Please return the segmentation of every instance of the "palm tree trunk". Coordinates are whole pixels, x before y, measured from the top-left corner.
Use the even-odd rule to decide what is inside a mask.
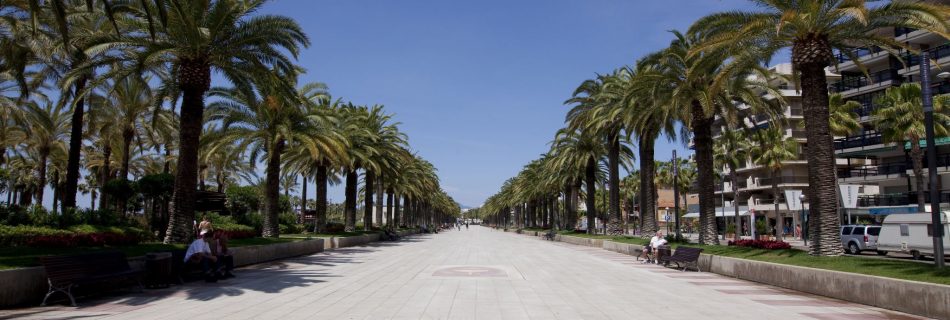
[[[127,180],[128,178],[130,157],[131,153],[130,147],[131,147],[132,138],[134,137],[134,131],[130,130],[123,130],[123,138],[122,161],[120,169],[120,173],[119,178],[123,180]],[[126,212],[127,202],[129,200],[123,197],[118,199],[118,203],[117,208],[120,212],[124,214]]]
[[[375,205],[376,209],[375,226],[379,227],[383,227],[383,217],[384,195],[383,181],[384,177],[383,174],[380,174],[377,180],[376,192],[375,197],[376,197],[376,201]]]
[[[192,237],[198,173],[198,156],[199,140],[202,130],[204,102],[204,94],[210,89],[210,64],[206,61],[201,60],[181,59],[178,70],[179,78],[179,86],[182,92],[182,102],[180,108],[179,142],[178,146],[179,152],[176,169],[173,206],[164,243],[184,243]]]
[[[76,207],[76,194],[78,190],[78,184],[80,177],[80,154],[82,146],[85,104],[85,99],[77,99],[74,104],[71,122],[69,148],[67,157],[66,180],[64,186],[62,204],[62,212],[66,212],[66,209]],[[89,77],[85,75],[79,77],[74,86],[74,97],[79,97],[84,90]]]
[[[315,226],[315,233],[322,233],[326,231],[327,217],[327,203],[328,175],[327,171],[328,169],[324,162],[317,166],[316,179],[316,211],[314,220]]]
[[[691,113],[692,113],[691,125],[694,136],[694,142],[695,156],[698,170],[697,174],[700,220],[700,230],[699,240],[700,244],[719,244],[717,233],[717,223],[715,213],[715,193],[714,188],[715,180],[714,173],[712,128],[713,118],[706,115],[699,101],[693,101]]]
[[[265,202],[266,200],[265,214],[263,218],[262,237],[271,237],[275,238],[279,236],[279,222],[278,218],[279,214],[280,175],[281,155],[285,142],[282,140],[276,143],[268,153],[268,158],[266,172],[266,179]]]
[[[643,234],[654,234],[658,229],[657,225],[655,208],[656,204],[653,194],[655,191],[654,179],[655,175],[654,146],[656,136],[650,132],[641,133],[639,144],[640,174],[641,174],[639,195],[640,203],[640,216]]]
[[[923,172],[923,153],[919,144],[920,138],[913,137],[911,145],[912,145],[910,152],[915,180],[915,185],[918,208],[918,212],[927,212],[926,207],[926,200],[925,196],[927,192],[925,186]]]
[[[784,225],[783,217],[780,213],[780,208],[778,200],[779,194],[777,176],[777,172],[773,169],[771,175],[772,184],[773,200],[775,212],[776,221],[775,228],[775,235],[778,241],[783,241]],[[790,199],[786,199],[786,202],[791,200]]]
[[[393,208],[394,210],[394,193],[392,188],[387,189],[387,202],[386,217],[387,225],[392,229],[396,228],[396,224],[393,219],[394,215]]]
[[[346,170],[345,185],[345,201],[344,208],[345,232],[351,232],[355,231],[357,195],[357,180],[358,176],[355,169]]]
[[[370,171],[365,171],[364,200],[364,214],[363,221],[364,225],[363,230],[370,230],[373,225],[374,189],[375,183],[374,174]]]
[[[103,163],[100,174],[100,188],[101,192],[100,200],[99,204],[100,210],[106,210],[108,207],[109,195],[104,191],[104,187],[110,179],[111,175],[111,169],[110,162],[112,150],[107,141],[105,145],[103,149]]]
[[[302,178],[302,182],[301,197],[301,206],[300,213],[298,217],[298,223],[302,223],[303,218],[306,214],[308,198],[307,200],[308,177],[304,174],[301,174]]]
[[[613,221],[617,222],[621,221],[619,186],[619,157],[620,147],[619,134],[614,132],[609,139],[610,144],[608,160],[609,164],[609,216]]]
[[[587,233],[591,234],[595,233],[596,225],[596,205],[595,201],[596,193],[596,185],[595,187],[596,179],[596,161],[593,156],[588,158],[585,170],[586,197],[587,221]]]
[[[734,206],[736,234],[735,239],[737,240],[741,238],[738,236],[742,234],[742,220],[739,213],[739,202],[738,179],[736,169],[730,165],[730,178],[732,182],[732,187],[734,194]]]
[[[402,222],[401,217],[400,209],[401,209],[400,199],[400,195],[398,193],[394,195],[394,201],[393,216],[394,226],[393,224],[394,229],[398,229]]]
[[[808,151],[807,155],[809,178],[808,198],[811,215],[809,221],[810,255],[837,256],[843,252],[839,233],[840,225],[836,189],[837,183],[836,179],[833,137],[830,131],[827,82],[825,68],[833,56],[827,37],[815,34],[795,41],[792,50],[793,65],[801,74],[800,80],[802,88],[802,103],[808,143]]]
[[[37,169],[38,179],[38,188],[36,189],[34,194],[36,199],[36,203],[41,206],[43,205],[44,194],[47,181],[46,174],[47,176],[47,164],[49,155],[48,151],[41,151],[39,156],[38,171]]]

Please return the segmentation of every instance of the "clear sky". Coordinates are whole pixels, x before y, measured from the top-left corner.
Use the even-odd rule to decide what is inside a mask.
[[[318,81],[327,83],[333,95],[358,104],[384,104],[401,124],[401,129],[409,135],[412,147],[437,167],[444,189],[464,206],[478,206],[498,189],[506,179],[518,173],[522,166],[547,151],[555,131],[562,126],[567,108],[563,103],[583,80],[633,62],[642,55],[665,47],[671,38],[668,29],[684,30],[697,18],[713,12],[751,7],[746,0],[633,0],[623,1],[587,0],[371,1],[341,0],[323,1],[276,0],[266,5],[262,13],[285,15],[297,19],[311,39],[313,45],[301,55],[299,63],[309,71],[301,82]],[[669,143],[662,138],[657,145],[657,159],[669,159],[672,147],[689,153],[682,143]],[[330,189],[333,202],[342,201],[342,185]]]

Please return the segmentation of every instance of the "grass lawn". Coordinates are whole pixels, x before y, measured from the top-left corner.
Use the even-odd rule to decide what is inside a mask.
[[[0,270],[10,269],[24,267],[39,266],[38,257],[52,255],[59,255],[83,253],[110,250],[115,250],[123,252],[129,257],[142,256],[149,252],[161,251],[177,249],[184,249],[188,246],[184,244],[144,243],[132,246],[98,247],[56,248],[18,247],[4,247],[0,248]],[[298,238],[247,238],[243,239],[230,240],[229,245],[233,247],[260,245],[298,241],[303,240]]]
[[[340,231],[342,232],[318,233],[307,233],[293,234],[281,235],[282,238],[298,238],[296,239],[318,237],[322,238],[333,237],[342,237],[359,236],[367,234],[380,233],[382,231],[360,231],[346,232]]]
[[[705,249],[702,253],[759,261],[837,271],[924,282],[950,285],[950,268],[938,269],[931,264],[909,261],[849,256],[831,257],[818,257],[809,255],[804,251],[794,249],[780,250],[770,250],[720,245],[678,244],[674,243],[673,248],[683,245]],[[578,234],[563,232],[562,234],[586,238],[605,239],[616,242],[640,245],[647,245],[650,239],[634,237]]]

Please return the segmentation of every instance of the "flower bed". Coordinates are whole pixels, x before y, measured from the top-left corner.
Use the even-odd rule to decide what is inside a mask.
[[[749,247],[763,249],[773,250],[790,249],[791,245],[787,242],[774,240],[740,240],[736,241],[728,241],[728,246]]]
[[[79,225],[64,229],[56,229],[47,227],[27,226],[0,226],[0,246],[24,246],[61,248],[82,246],[133,245],[149,238],[148,234],[142,230],[134,228],[102,227],[87,225]]]

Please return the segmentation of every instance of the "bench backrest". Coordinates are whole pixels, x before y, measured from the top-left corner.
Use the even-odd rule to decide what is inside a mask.
[[[127,271],[131,269],[124,253],[118,252],[100,252],[85,254],[41,257],[40,260],[45,270],[50,281],[55,285],[66,285],[78,279],[92,276],[103,275],[120,272]]]
[[[703,250],[702,248],[686,247],[679,247],[674,251],[674,256],[680,259],[683,259],[688,261],[697,260]]]

